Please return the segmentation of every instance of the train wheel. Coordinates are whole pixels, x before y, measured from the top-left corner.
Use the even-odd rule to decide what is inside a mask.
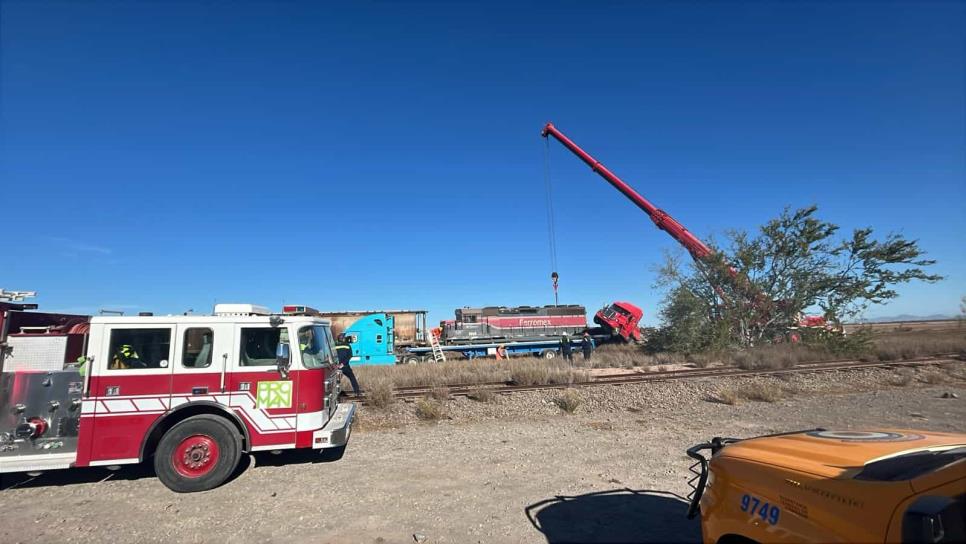
[[[545,350],[540,353],[540,357],[546,359],[552,359],[556,357],[557,356],[557,352],[556,350],[548,349],[549,350]]]
[[[404,364],[416,364],[420,362],[420,358],[417,356],[412,355],[410,356],[405,356],[402,360]]]

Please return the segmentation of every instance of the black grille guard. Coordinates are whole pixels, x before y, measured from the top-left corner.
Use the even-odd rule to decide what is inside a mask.
[[[689,471],[694,475],[687,483],[692,489],[688,496],[689,504],[687,519],[693,519],[700,510],[700,502],[706,486],[709,473],[709,458],[702,454],[702,450],[711,450],[711,458],[727,445],[747,439],[715,437],[709,442],[698,444],[686,450],[687,455],[696,461],[689,467]],[[764,438],[818,431],[823,431],[827,429],[819,427],[811,429],[777,433],[755,437],[752,438]]]
[[[688,495],[689,505],[687,513],[687,519],[693,519],[699,511],[700,501],[707,483],[709,472],[709,459],[702,454],[702,450],[711,450],[711,457],[727,444],[739,441],[741,439],[714,437],[711,441],[693,446],[686,451],[687,455],[696,461],[689,467],[689,471],[694,475],[687,483],[693,489]]]

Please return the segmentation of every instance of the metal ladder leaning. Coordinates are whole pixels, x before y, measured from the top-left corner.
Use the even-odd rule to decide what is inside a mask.
[[[429,336],[432,353],[433,360],[437,363],[446,361],[445,354],[440,345],[438,336],[431,332]]]

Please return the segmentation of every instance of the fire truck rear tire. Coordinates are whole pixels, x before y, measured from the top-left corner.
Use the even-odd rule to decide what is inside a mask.
[[[219,486],[227,480],[238,465],[241,455],[242,439],[232,424],[221,417],[206,414],[190,417],[176,424],[163,435],[155,452],[154,463],[156,473],[160,481],[170,489],[179,493],[203,491]]]

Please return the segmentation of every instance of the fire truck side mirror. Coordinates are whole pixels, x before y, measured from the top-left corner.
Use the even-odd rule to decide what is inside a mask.
[[[291,363],[290,346],[286,343],[279,343],[276,352],[276,364],[279,373],[283,379],[288,379],[288,371]]]

